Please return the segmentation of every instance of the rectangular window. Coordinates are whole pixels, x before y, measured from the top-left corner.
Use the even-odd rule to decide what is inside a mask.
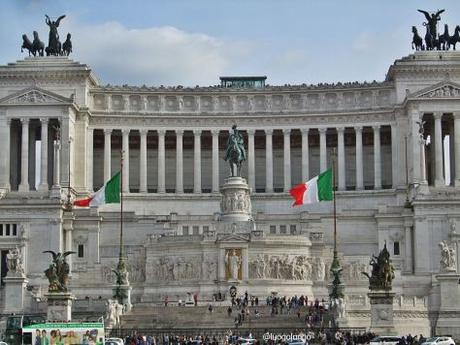
[[[17,224],[13,224],[12,230],[12,234],[13,236],[17,236]]]
[[[280,233],[282,234],[286,234],[287,232],[287,230],[286,225],[280,225]]]
[[[290,225],[290,234],[293,235],[297,234],[297,232],[296,225]]]
[[[393,253],[396,257],[396,255],[400,255],[400,243],[396,241],[396,242],[393,243]]]
[[[276,225],[270,225],[270,234],[276,234]]]
[[[199,226],[193,226],[192,230],[193,228],[193,235],[198,235],[199,233]]]
[[[84,246],[83,244],[79,244],[78,247],[78,258],[83,258],[84,256]]]
[[[189,227],[187,226],[183,226],[182,229],[182,234],[185,235],[189,235]]]
[[[5,230],[6,234],[4,235],[9,236],[10,236],[10,224],[6,224],[6,232]]]
[[[3,236],[3,224],[0,224],[0,236]]]

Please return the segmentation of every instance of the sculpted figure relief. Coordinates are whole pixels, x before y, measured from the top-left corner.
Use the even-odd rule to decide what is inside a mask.
[[[227,265],[227,268],[230,274],[230,278],[234,280],[238,280],[239,278],[239,274],[242,263],[242,261],[241,257],[237,255],[237,253],[235,249],[231,250],[228,250],[225,257],[225,261]]]
[[[440,262],[441,266],[441,271],[455,271],[456,267],[456,260],[455,256],[456,256],[455,250],[452,246],[451,248],[447,242],[448,241],[443,241],[439,243],[439,245],[441,249],[441,258]]]

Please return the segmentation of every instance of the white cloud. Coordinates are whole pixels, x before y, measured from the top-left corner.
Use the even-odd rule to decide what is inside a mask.
[[[157,27],[138,29],[130,29],[117,22],[109,22],[92,26],[83,26],[70,22],[67,27],[72,34],[74,50],[73,58],[90,65],[103,82],[122,84],[127,83],[137,85],[145,84],[150,85],[209,85],[217,84],[219,76],[225,74],[226,69],[232,64],[232,60],[240,59],[250,52],[249,44],[242,42],[228,42],[202,33],[189,33],[173,27]],[[65,37],[65,33],[61,31],[61,37]]]

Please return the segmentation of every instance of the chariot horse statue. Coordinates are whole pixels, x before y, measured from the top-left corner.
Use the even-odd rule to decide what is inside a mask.
[[[241,133],[237,130],[237,125],[232,125],[232,132],[229,137],[227,142],[226,151],[225,161],[228,161],[230,166],[231,177],[241,176],[241,170],[242,162],[247,159],[246,151],[244,145],[244,139]]]

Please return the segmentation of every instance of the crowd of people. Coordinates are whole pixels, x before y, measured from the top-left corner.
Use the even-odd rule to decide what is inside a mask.
[[[285,341],[266,340],[262,337],[254,337],[251,333],[241,334],[236,333],[229,330],[225,334],[219,335],[208,335],[202,334],[193,336],[181,335],[176,335],[146,336],[135,333],[131,336],[125,338],[125,345],[222,345],[241,344],[242,342],[249,343],[256,345],[262,344],[267,345],[286,344]],[[356,345],[367,344],[378,335],[371,332],[348,332],[334,331],[329,329],[314,331],[301,329],[293,330],[293,334],[304,335],[306,340],[305,345],[312,344]],[[421,345],[426,339],[421,333],[418,337],[410,334],[402,337],[399,345]]]

